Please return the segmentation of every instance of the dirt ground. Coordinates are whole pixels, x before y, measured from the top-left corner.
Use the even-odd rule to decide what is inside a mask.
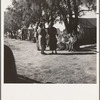
[[[69,84],[76,83],[74,84],[91,83],[96,83],[96,52],[95,54],[96,49],[96,45],[94,43],[93,45],[81,46],[81,50],[77,52],[70,52],[63,50],[65,51],[58,51],[57,50],[58,54],[51,54],[51,51],[48,50],[44,51],[48,54],[46,55],[41,55],[40,51],[37,51],[36,46],[36,44],[29,41],[16,40],[14,39],[5,38],[4,40],[4,44],[8,45],[12,50],[13,51],[16,63],[17,71],[18,75],[21,75],[33,80],[35,80],[44,83],[65,83]]]

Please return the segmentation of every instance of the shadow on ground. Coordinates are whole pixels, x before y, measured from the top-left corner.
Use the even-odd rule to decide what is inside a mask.
[[[45,55],[92,55],[97,53],[87,53],[85,52],[81,53],[77,53],[74,52],[70,53],[60,53],[54,54],[50,53]]]
[[[65,50],[57,50],[58,51],[58,53],[56,54],[54,53],[52,54],[52,53],[46,53],[45,55],[92,55],[92,54],[96,54],[98,52],[96,51],[96,44],[91,44],[91,45],[83,45],[83,46],[80,46],[79,50],[76,51],[69,51],[67,53],[64,52],[64,53],[63,52],[61,53],[61,52],[59,52],[59,51],[65,51]],[[45,51],[50,51],[50,50],[45,50]],[[67,51],[67,50],[66,51]]]
[[[32,79],[31,79],[22,75],[18,75],[17,80],[16,84],[17,83],[37,83],[41,84],[42,83],[42,84],[44,83],[39,81]],[[45,82],[48,83],[52,83],[50,82]]]

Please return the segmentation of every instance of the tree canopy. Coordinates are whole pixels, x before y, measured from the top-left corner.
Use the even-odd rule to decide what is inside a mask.
[[[65,25],[67,32],[69,33],[73,31],[75,31],[75,33],[77,33],[78,17],[83,15],[85,11],[90,11],[95,10],[96,12],[96,0],[13,0],[12,2],[12,6],[7,8],[7,10],[9,11],[5,12],[5,17],[4,15],[5,21],[5,30],[11,30],[15,31],[23,27],[24,26],[28,27],[30,24],[34,24],[42,22],[44,23],[48,23],[48,24],[52,22],[52,23],[56,23],[56,21],[63,21]],[[86,9],[84,9],[84,6],[88,8]]]

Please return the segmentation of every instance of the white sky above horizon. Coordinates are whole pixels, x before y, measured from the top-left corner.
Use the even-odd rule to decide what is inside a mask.
[[[3,0],[1,1],[2,3],[2,7],[3,11],[5,11],[7,7],[11,5],[12,4],[12,0]]]

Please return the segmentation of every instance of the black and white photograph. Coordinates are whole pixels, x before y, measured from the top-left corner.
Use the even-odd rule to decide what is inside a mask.
[[[1,100],[99,100],[99,40],[99,30],[100,32],[99,25],[100,21],[99,20],[99,0],[1,0]]]
[[[4,83],[18,83],[53,84],[89,84],[96,84],[97,82],[97,16],[96,11],[97,7],[96,0],[9,0],[6,2],[10,1],[8,5],[5,4],[4,13],[4,36],[3,34],[4,40]]]

